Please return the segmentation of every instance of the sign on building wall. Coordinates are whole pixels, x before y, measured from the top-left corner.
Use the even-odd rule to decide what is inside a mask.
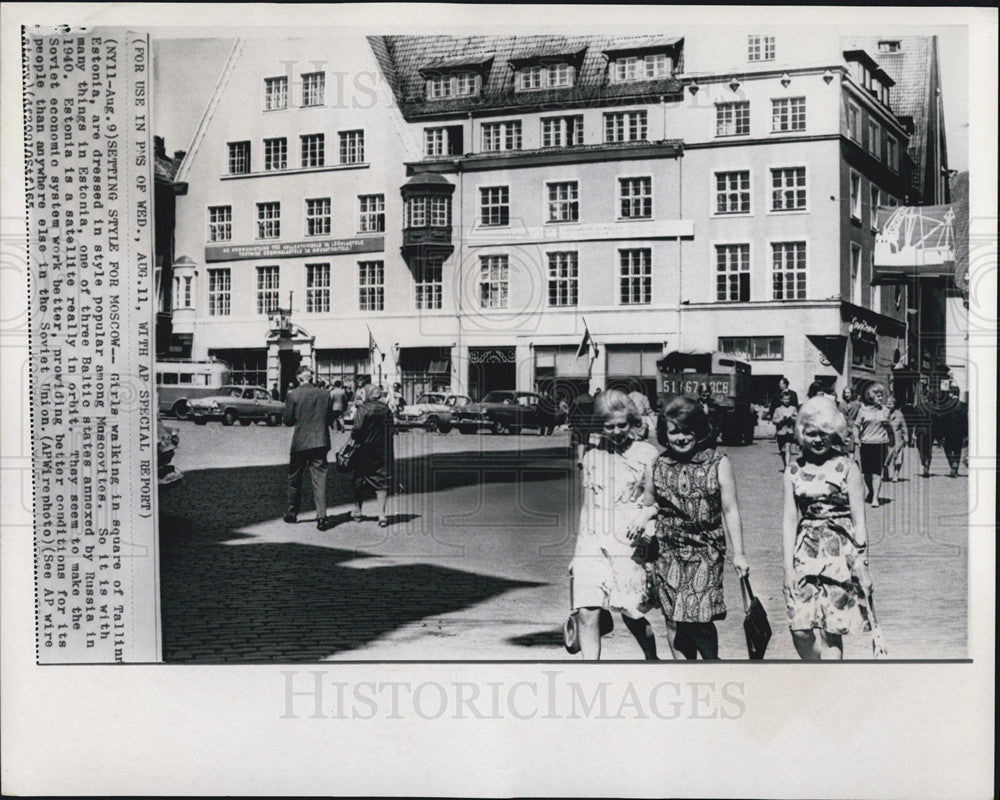
[[[264,258],[304,257],[375,252],[384,251],[384,236],[366,236],[347,239],[292,242],[273,242],[244,245],[205,245],[205,262],[214,262],[259,259]]]

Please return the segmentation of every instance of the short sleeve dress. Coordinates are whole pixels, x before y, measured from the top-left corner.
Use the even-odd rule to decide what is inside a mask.
[[[722,503],[717,469],[723,456],[712,447],[695,453],[689,460],[676,460],[667,451],[658,458],[653,467],[653,489],[659,509],[656,521],[656,532],[661,551],[652,566],[655,585],[665,617],[675,622],[708,622],[725,618],[726,610],[723,594],[723,570],[726,546],[722,523]]]
[[[853,462],[847,456],[836,456],[816,465],[799,458],[789,466],[796,505],[801,516],[797,528],[794,547],[793,566],[796,575],[805,578],[804,585],[785,591],[790,630],[820,629],[832,634],[846,634],[870,630],[870,625],[861,612],[863,597],[860,585],[854,579],[856,561],[863,557],[855,539],[847,488],[847,476]]]
[[[582,459],[582,486],[588,513],[581,520],[572,567],[574,607],[601,607],[617,611],[634,618],[641,616],[656,605],[650,577],[646,569],[644,559],[627,537],[627,527],[641,506],[646,468],[657,458],[657,449],[648,443],[633,441],[622,453],[611,452],[601,447],[589,450]]]

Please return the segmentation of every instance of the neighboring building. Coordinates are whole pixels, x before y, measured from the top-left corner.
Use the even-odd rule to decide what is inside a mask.
[[[177,150],[172,157],[166,154],[164,140],[156,135],[154,139],[154,221],[155,285],[157,309],[156,324],[156,353],[160,356],[174,356],[183,355],[183,345],[172,337],[172,302],[176,195],[183,192],[185,187],[174,180],[185,153]],[[190,340],[186,346],[190,349]]]
[[[882,69],[895,81],[895,110],[910,131],[908,154],[913,164],[910,187],[905,200],[906,205],[942,205],[951,202],[950,183],[938,53],[937,36],[887,36],[852,37],[851,46],[862,48],[874,55]],[[910,310],[909,334],[904,361],[897,373],[902,395],[908,399],[912,394],[907,384],[931,373],[950,374],[967,391],[966,362],[967,313],[960,293],[951,280],[914,279],[903,285],[885,287],[886,291],[903,292]]]
[[[369,373],[384,381],[400,379],[408,397],[438,385],[480,396],[491,388],[531,388],[554,383],[563,390],[639,382],[653,391],[657,359],[672,349],[721,349],[751,358],[756,396],[764,400],[784,373],[801,393],[816,377],[835,385],[888,378],[894,354],[905,348],[906,297],[870,285],[876,207],[901,203],[911,188],[910,141],[895,104],[894,83],[874,52],[820,33],[732,29],[713,30],[710,38],[671,36],[384,37],[295,41],[293,63],[286,42],[237,42],[178,178],[191,186],[179,209],[177,277],[191,280],[190,305],[175,304],[174,330],[193,334],[193,355],[224,357],[248,383],[285,382],[294,363],[309,358],[326,379]],[[356,76],[344,103],[316,94],[342,74]],[[575,356],[586,326],[598,348],[594,358]]]

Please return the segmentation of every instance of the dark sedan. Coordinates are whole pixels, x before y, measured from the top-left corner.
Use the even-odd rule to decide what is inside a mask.
[[[469,404],[455,411],[452,416],[452,421],[459,431],[466,434],[474,433],[484,426],[496,434],[516,433],[524,428],[542,428],[542,416],[539,411],[540,396],[534,392],[498,390],[488,393],[481,401]]]

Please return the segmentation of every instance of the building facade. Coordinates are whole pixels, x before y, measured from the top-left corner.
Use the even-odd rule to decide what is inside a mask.
[[[783,374],[802,392],[816,378],[837,387],[887,377],[907,345],[906,290],[870,285],[876,208],[903,202],[912,184],[909,131],[894,109],[894,81],[869,50],[818,32],[762,32],[732,28],[703,39],[675,36],[380,37],[237,43],[178,177],[189,189],[178,201],[176,263],[184,301],[174,303],[174,331],[192,334],[194,355],[225,358],[245,382],[285,385],[302,359],[314,364],[322,378],[400,380],[409,399],[432,387],[480,396],[491,389],[555,386],[563,393],[618,384],[655,392],[656,361],[670,350],[725,350],[752,361],[756,400],[766,400]],[[585,330],[593,344],[577,356]]]

